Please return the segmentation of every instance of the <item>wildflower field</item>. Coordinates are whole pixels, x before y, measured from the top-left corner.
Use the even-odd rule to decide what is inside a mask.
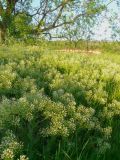
[[[107,53],[96,55],[90,55],[75,53],[65,53],[46,50],[44,51],[40,50],[39,47],[32,47],[16,46],[12,47],[1,47],[0,50],[0,159],[3,160],[119,160],[120,158],[119,150],[120,146],[120,63],[119,65],[120,55],[113,53]]]

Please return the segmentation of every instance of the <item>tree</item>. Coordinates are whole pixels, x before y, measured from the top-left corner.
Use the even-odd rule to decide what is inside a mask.
[[[120,39],[120,15],[118,13],[120,12],[116,13],[115,12],[111,14],[113,15],[110,17],[109,18],[109,22],[111,30],[111,39],[114,41],[118,41],[119,43]]]
[[[88,15],[90,16],[85,16],[79,17],[73,25],[64,25],[64,27],[61,32],[60,34],[62,38],[66,39],[72,44],[74,44],[75,49],[79,43],[80,44],[79,42],[82,41],[83,43],[83,41],[87,42],[87,47],[86,47],[88,51],[88,42],[93,34],[93,31],[94,27],[96,24],[98,20],[97,21],[98,16],[96,15]]]
[[[32,22],[36,25],[32,28],[32,34],[36,34],[36,35],[44,33],[44,34],[48,34],[50,30],[60,27],[66,24],[71,24],[75,22],[78,18],[84,15],[84,16],[93,15],[103,10],[105,6],[103,4],[102,0],[39,0],[39,4],[37,8],[33,7],[32,2],[31,0],[0,0],[0,23],[1,39],[4,43],[8,30],[9,31],[17,15],[24,13],[26,13],[27,16],[32,18]]]

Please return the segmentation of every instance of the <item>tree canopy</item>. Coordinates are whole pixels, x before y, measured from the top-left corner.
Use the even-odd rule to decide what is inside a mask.
[[[80,17],[85,16],[93,16],[93,15],[101,13],[105,8],[106,7],[102,0],[39,0],[38,6],[37,7],[33,7],[32,2],[34,1],[30,0],[0,0],[0,22],[1,40],[4,41],[6,37],[7,33],[16,34],[20,36],[22,36],[22,32],[26,34],[33,34],[38,35],[43,33],[45,34],[49,34],[50,30],[52,30],[68,24],[72,24],[77,21]],[[110,0],[108,4],[111,2]]]

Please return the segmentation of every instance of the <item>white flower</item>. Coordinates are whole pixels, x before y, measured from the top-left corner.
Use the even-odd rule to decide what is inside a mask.
[[[13,160],[14,156],[13,151],[9,149],[5,149],[7,150],[4,150],[1,156],[1,159],[5,160],[3,159],[8,160],[6,159],[10,160]]]

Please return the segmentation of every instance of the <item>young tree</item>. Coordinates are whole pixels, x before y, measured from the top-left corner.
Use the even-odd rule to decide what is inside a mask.
[[[6,36],[7,32],[11,27],[13,23],[15,18],[18,14],[25,13],[32,18],[33,22],[35,25],[32,30],[32,33],[37,35],[42,33],[47,34],[51,30],[62,26],[66,24],[71,24],[75,22],[78,18],[84,15],[84,16],[93,15],[97,13],[103,11],[104,7],[102,0],[39,0],[39,5],[35,9],[32,4],[32,0],[0,0],[0,23],[1,39],[4,43]]]
[[[88,51],[88,42],[91,38],[92,34],[93,36],[93,31],[95,24],[96,26],[97,20],[97,16],[95,15],[91,15],[93,16],[85,16],[81,17],[77,20],[76,21],[73,25],[65,25],[63,29],[60,34],[62,35],[62,37],[69,41],[72,45],[73,43],[75,48],[79,45],[77,44],[81,44],[78,42],[83,41],[81,42],[85,41],[87,45],[86,48]]]

